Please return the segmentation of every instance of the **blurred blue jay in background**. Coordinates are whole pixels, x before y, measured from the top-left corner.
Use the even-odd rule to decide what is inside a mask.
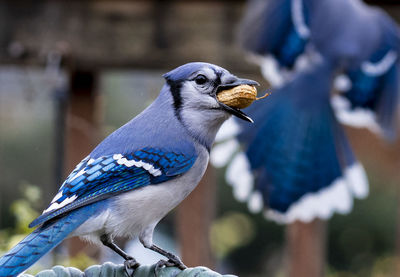
[[[241,111],[217,100],[216,95],[221,91],[245,84],[250,85],[258,85],[255,81],[237,78],[221,67],[205,63],[190,63],[179,67],[164,75],[166,82],[157,99],[140,114],[106,138],[80,163],[64,182],[49,206],[40,216],[31,223],[30,227],[38,226],[36,230],[30,234],[0,259],[0,276],[17,276],[68,236],[80,236],[90,241],[105,244],[126,260],[125,267],[134,269],[139,265],[135,259],[127,254],[112,241],[115,236],[131,237],[138,236],[144,246],[165,256],[169,261],[160,260],[159,265],[185,267],[179,258],[155,245],[152,240],[153,231],[158,222],[172,209],[182,201],[196,186],[205,172],[209,157],[209,152],[217,132],[223,122],[232,114],[247,121],[253,121]]]
[[[335,77],[334,86],[341,94],[335,95],[332,100],[336,115],[341,122],[354,126],[365,127],[378,132],[387,139],[395,139],[395,122],[398,103],[398,73],[400,42],[399,28],[395,22],[382,10],[368,6],[360,0],[287,0],[267,1],[251,0],[249,4],[247,15],[244,19],[239,37],[240,42],[244,49],[252,55],[252,60],[260,64],[263,75],[274,87],[280,87],[293,78],[294,74],[314,66],[322,58],[327,62],[332,64],[332,73]]]
[[[368,193],[368,182],[363,168],[355,158],[340,122],[370,129],[377,132],[387,139],[395,138],[398,103],[398,59],[400,42],[398,26],[383,11],[368,6],[358,0],[277,0],[269,1],[253,0],[248,2],[248,9],[239,33],[239,42],[248,53],[251,60],[260,65],[262,74],[273,87],[273,92],[268,102],[257,102],[246,111],[255,121],[255,128],[250,128],[232,119],[222,127],[216,141],[224,142],[216,146],[211,154],[211,161],[217,166],[223,166],[230,162],[226,172],[227,181],[233,186],[236,199],[247,201],[250,210],[256,212],[265,209],[265,215],[279,222],[288,223],[298,220],[309,222],[315,218],[328,219],[335,212],[345,214],[352,209],[353,197],[364,198]],[[334,86],[339,93],[331,94]],[[235,158],[230,159],[235,152]]]

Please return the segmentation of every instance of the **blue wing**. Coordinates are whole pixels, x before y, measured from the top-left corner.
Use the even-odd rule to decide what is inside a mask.
[[[381,33],[381,39],[375,48],[374,52],[356,68],[350,67],[344,72],[348,78],[348,85],[342,88],[338,87],[342,94],[336,97],[336,112],[342,123],[362,127],[368,127],[374,131],[380,132],[385,138],[394,140],[396,132],[396,114],[398,106],[399,90],[399,56],[399,48],[400,44],[398,27],[387,15],[382,13],[377,17],[376,24],[380,27]],[[362,121],[359,120],[363,114]]]
[[[356,161],[342,127],[338,124],[330,105],[330,87],[334,73],[333,68],[329,63],[323,63],[313,68],[295,75],[293,80],[273,93],[267,101],[257,101],[245,111],[254,119],[255,124],[250,127],[242,124],[237,138],[244,150],[244,154],[238,154],[227,168],[227,180],[233,185],[235,196],[240,200],[247,201],[250,209],[256,213],[264,208],[269,209],[266,215],[280,222],[291,222],[295,220],[308,221],[316,217],[327,219],[335,212],[344,213],[351,211],[353,197],[364,197],[368,190],[362,168]],[[355,173],[358,177],[354,178]]]
[[[102,156],[95,159],[88,157],[83,160],[68,177],[61,187],[58,193],[51,203],[48,209],[30,224],[31,227],[44,223],[53,218],[64,214],[70,211],[89,204],[109,197],[113,195],[118,194],[145,186],[158,184],[171,179],[189,170],[195,162],[196,158],[193,154],[186,154],[166,151],[161,149],[145,148],[126,155],[119,154]]]
[[[395,133],[395,127],[396,111],[398,103],[399,84],[398,77],[398,63],[394,62],[386,71],[380,74],[371,74],[360,68],[357,70],[347,72],[351,84],[351,88],[340,95],[346,99],[348,104],[346,106],[349,115],[353,114],[359,110],[371,111],[375,114],[374,118],[382,129],[386,138],[393,138]],[[343,123],[351,124],[352,123],[343,119]]]
[[[343,70],[344,75],[338,80],[336,88],[343,93],[339,96],[335,96],[332,101],[337,116],[342,123],[358,127],[366,127],[382,135],[387,139],[393,140],[395,136],[395,126],[398,97],[398,60],[400,41],[398,25],[385,13],[381,9],[372,8],[362,2],[342,0],[334,0],[326,1],[315,10],[310,18],[312,31],[311,42],[318,52],[325,58],[334,62],[339,70]]]
[[[304,51],[309,38],[308,21],[308,11],[301,0],[275,0],[273,1],[263,1],[261,5],[255,1],[250,2],[247,19],[243,20],[239,40],[244,49],[250,52],[262,55],[271,55],[277,60],[279,65],[282,67],[291,69],[294,65],[297,59]],[[253,16],[256,12],[259,16]]]

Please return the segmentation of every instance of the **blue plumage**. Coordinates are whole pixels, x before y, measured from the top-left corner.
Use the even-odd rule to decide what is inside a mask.
[[[308,29],[308,11],[301,0],[283,0],[281,1],[263,1],[257,6],[257,10],[251,10],[248,15],[251,20],[251,28],[243,28],[240,37],[240,42],[244,48],[248,51],[262,56],[267,55],[273,55],[281,68],[285,68],[292,69],[298,57],[304,52],[309,39],[306,31],[304,32],[302,28]],[[301,27],[298,26],[300,23]]]
[[[307,0],[290,0],[262,1],[252,0],[249,5],[248,14],[242,25],[242,30],[239,39],[244,49],[251,53],[269,57],[271,59],[258,59],[257,63],[261,64],[263,74],[272,85],[278,87],[291,80],[293,73],[314,65],[321,56],[335,66],[336,74],[341,72],[349,79],[344,87],[336,86],[337,90],[343,94],[344,100],[348,101],[335,106],[335,112],[342,123],[358,127],[366,127],[381,134],[385,138],[393,140],[395,136],[395,122],[398,97],[398,78],[394,72],[399,64],[400,34],[397,24],[386,14],[382,10],[370,7],[359,0],[329,0],[325,1]],[[297,66],[293,67],[300,56],[302,57]],[[357,112],[357,107],[365,111]]]
[[[278,57],[278,61],[280,65],[286,68],[292,68],[294,65],[297,59],[305,50],[305,48],[307,40],[304,39],[300,37],[296,31],[292,28],[290,31],[283,44],[278,51],[272,53]]]
[[[253,55],[251,60],[260,65],[263,75],[272,86],[274,91],[267,102],[256,103],[247,110],[255,120],[255,127],[251,128],[237,122],[240,131],[236,135],[245,153],[237,154],[227,169],[227,181],[233,184],[235,196],[242,201],[247,201],[250,209],[255,212],[268,208],[266,215],[282,222],[292,222],[296,220],[309,221],[316,217],[326,219],[336,212],[345,213],[351,210],[353,197],[362,198],[368,194],[368,184],[362,167],[355,158],[340,122],[359,127],[367,127],[390,139],[395,138],[399,92],[398,73],[400,41],[398,26],[381,10],[370,7],[358,0],[272,0],[268,1],[251,0],[239,34],[239,40],[245,50]],[[228,140],[227,146],[220,145],[220,149],[232,149],[236,144]]]
[[[126,267],[134,269],[139,265],[135,259],[120,249],[113,241],[114,236],[132,237],[137,235],[144,246],[167,257],[168,262],[162,262],[158,265],[174,265],[184,269],[184,265],[178,257],[153,244],[152,237],[155,226],[167,213],[177,205],[196,187],[207,167],[209,150],[222,123],[232,114],[251,122],[245,114],[218,101],[216,95],[218,91],[242,85],[256,85],[254,81],[238,78],[221,67],[205,63],[188,63],[164,75],[166,83],[155,101],[141,113],[102,141],[73,171],[62,185],[59,191],[43,214],[33,221],[30,226],[39,226],[34,232],[0,259],[0,277],[16,276],[68,236],[82,236],[94,242],[100,242],[109,247],[126,260]]]
[[[107,206],[107,202],[102,201],[75,210],[56,221],[52,221],[45,224],[38,228],[20,242],[11,250],[6,254],[0,258],[0,276],[5,277],[11,277],[19,274],[56,246],[75,229],[83,223],[89,217],[97,215],[101,209]]]
[[[53,200],[51,204],[57,203],[61,204],[68,198],[74,197],[73,202],[62,207],[46,212],[32,222],[29,227],[36,226],[72,210],[86,205],[133,189],[166,181],[189,170],[195,161],[197,157],[190,156],[188,157],[183,154],[172,152],[167,152],[159,149],[149,148],[145,148],[125,156],[119,155],[105,156],[94,159],[85,158],[69,176],[59,190],[60,197]],[[152,167],[152,170],[141,168],[139,162]],[[128,162],[120,164],[123,159],[129,160],[132,165]]]
[[[354,70],[348,70],[346,73],[349,79],[351,86],[347,90],[343,90],[341,96],[345,98],[349,103],[346,111],[351,114],[360,109],[374,112],[375,120],[379,127],[382,135],[389,140],[394,140],[396,136],[396,115],[398,107],[399,89],[399,85],[398,70],[399,64],[397,56],[394,51],[385,49],[375,52],[367,62],[362,66]],[[368,71],[369,68],[375,68],[375,72]],[[342,110],[338,110],[339,114]],[[345,121],[344,123],[349,123]]]
[[[256,103],[246,111],[257,121],[256,129],[243,126],[238,138],[243,146],[253,172],[258,178],[254,189],[259,191],[262,195],[265,203],[270,209],[284,213],[303,196],[317,192],[332,185],[334,181],[342,176],[345,168],[352,165],[355,161],[352,152],[347,149],[343,153],[337,146],[338,144],[347,145],[347,140],[334,115],[329,103],[329,93],[333,75],[330,64],[321,64],[311,70],[298,74],[289,84],[274,92],[270,97],[270,101]]]

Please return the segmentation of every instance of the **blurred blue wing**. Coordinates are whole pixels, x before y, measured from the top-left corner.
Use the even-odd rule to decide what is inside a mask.
[[[360,1],[337,0],[327,1],[263,1],[252,0],[248,16],[244,21],[240,39],[244,48],[254,54],[273,56],[276,62],[259,58],[255,62],[261,65],[263,74],[272,84],[280,87],[267,101],[254,103],[247,112],[255,121],[252,129],[238,121],[241,131],[237,136],[246,151],[236,155],[227,169],[227,181],[233,184],[235,196],[242,201],[247,201],[251,210],[260,210],[264,205],[274,211],[266,213],[280,221],[289,222],[297,219],[308,221],[315,217],[328,218],[335,212],[345,213],[350,211],[353,197],[364,198],[368,192],[368,185],[362,166],[356,161],[343,129],[338,123],[337,118],[342,121],[346,118],[337,112],[339,106],[344,107],[350,112],[362,110],[356,118],[358,126],[372,118],[375,122],[374,129],[382,129],[385,137],[393,137],[398,103],[398,67],[399,33],[396,24],[381,10],[369,7]],[[330,104],[330,93],[334,74],[340,70],[344,71],[350,81],[350,89],[344,90],[339,105],[334,105],[336,118]],[[323,62],[314,59],[305,67],[295,67],[289,83],[283,71],[276,70],[276,65],[291,69],[307,44],[307,51],[316,51]],[[302,25],[295,20],[293,5],[301,2]],[[308,37],[299,32],[299,25],[308,29]],[[237,145],[231,143],[229,153]],[[224,149],[217,145],[216,150]],[[297,69],[306,70],[302,73]]]
[[[398,96],[398,78],[397,73],[399,49],[400,43],[398,26],[389,16],[380,9],[372,8],[359,1],[336,0],[338,1],[329,1],[315,12],[312,21],[312,43],[325,58],[336,62],[337,70],[343,70],[344,74],[341,80],[348,80],[335,88],[342,92],[342,95],[333,97],[332,102],[337,116],[340,122],[357,127],[366,127],[375,132],[379,133],[388,139],[395,139],[395,125]]]
[[[258,101],[245,111],[255,120],[255,125],[251,126],[241,124],[241,131],[237,137],[243,148],[247,162],[241,162],[241,166],[250,170],[254,182],[252,186],[247,185],[245,179],[239,176],[246,176],[245,172],[239,171],[237,159],[244,159],[238,153],[227,170],[227,178],[232,184],[239,199],[247,201],[251,210],[256,211],[264,208],[269,209],[267,215],[281,222],[291,222],[295,220],[308,221],[316,217],[328,219],[334,212],[346,213],[351,210],[353,196],[360,197],[365,197],[367,190],[366,180],[362,170],[355,158],[342,128],[338,123],[333,113],[329,100],[331,83],[333,74],[331,65],[327,63],[322,63],[311,70],[297,74],[291,82],[276,91],[265,101]],[[250,190],[246,192],[240,192],[245,186]],[[229,168],[233,166],[235,170]]]
[[[350,101],[352,109],[353,108],[359,107],[374,110],[376,107],[377,101],[380,96],[380,93],[385,84],[386,75],[394,68],[396,62],[392,61],[390,66],[383,72],[373,74],[368,72],[363,68],[351,71],[350,69],[347,74],[351,81],[352,85],[350,89],[344,93],[344,96]],[[382,62],[382,58],[383,60],[386,55],[389,55],[389,51],[388,50],[384,51],[378,51],[370,58],[369,64]]]
[[[375,52],[371,59],[361,67],[356,70],[349,70],[347,73],[351,86],[348,90],[343,92],[340,96],[335,96],[333,104],[336,108],[336,114],[341,122],[349,125],[361,127],[368,127],[372,130],[380,133],[387,139],[393,140],[396,135],[396,125],[399,94],[399,74],[398,69],[399,65],[398,60],[397,53],[392,50],[385,50]],[[363,114],[365,119],[360,118]]]
[[[291,69],[294,65],[298,56],[304,52],[309,36],[307,27],[308,17],[307,11],[304,6],[302,0],[278,0],[274,1],[249,1],[248,15],[242,24],[241,28],[241,32],[239,36],[239,41],[243,48],[249,52],[261,55],[272,55],[278,62],[281,67]]]
[[[83,160],[70,175],[66,180],[47,210],[30,224],[31,227],[41,224],[53,218],[82,206],[108,198],[113,195],[118,194],[144,186],[157,184],[171,179],[189,170],[197,158],[191,154],[185,154],[165,151],[160,149],[149,148],[145,148],[126,155],[117,154],[110,156],[102,156],[95,159],[88,157]]]
[[[379,42],[381,37],[380,28],[376,19],[379,13],[376,8],[372,8],[361,1],[335,0],[319,1],[307,1],[312,7],[313,12],[310,17],[310,26],[311,34],[310,39],[311,43],[320,54],[326,59],[328,59],[338,67],[344,66],[354,68],[360,65],[361,62],[370,57]]]

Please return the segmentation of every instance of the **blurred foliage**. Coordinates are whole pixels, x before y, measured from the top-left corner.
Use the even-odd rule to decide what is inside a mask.
[[[38,202],[40,202],[41,193],[40,189],[36,186],[26,183],[20,187],[21,194],[23,195],[23,198],[15,200],[11,205],[10,211],[12,215],[15,219],[15,226],[0,230],[0,251],[5,252],[14,246],[29,233],[32,231],[28,226],[30,222],[36,218],[39,214],[36,208]]]
[[[393,257],[395,250],[397,197],[396,188],[398,184],[391,182],[388,178],[375,173],[369,175],[371,189],[369,197],[363,200],[356,201],[352,213],[346,216],[336,215],[329,221],[328,245],[327,245],[329,265],[337,270],[358,273],[354,276],[366,276],[370,275],[375,271],[382,268],[382,260]],[[372,275],[375,276],[392,276],[390,275]],[[373,173],[373,169],[368,171]]]
[[[221,258],[225,257],[229,253],[236,248],[248,244],[254,237],[254,232],[255,232],[253,223],[251,219],[248,215],[241,213],[234,213],[230,212],[225,215],[214,221],[211,227],[210,234],[211,245],[216,257]]]
[[[27,183],[20,186],[20,191],[22,196],[23,197],[12,202],[10,209],[11,214],[15,220],[15,226],[0,230],[0,255],[8,251],[23,239],[28,234],[33,230],[28,227],[29,223],[39,215],[37,205],[41,202],[42,192],[38,187]],[[43,266],[39,263],[36,264],[27,271],[30,273],[35,274],[55,264],[62,264],[66,266],[74,267],[82,270],[96,263],[96,261],[92,259],[85,254],[81,253],[71,258],[68,255],[50,254],[51,259],[50,265],[47,261]]]
[[[77,269],[83,270],[92,265],[96,264],[98,262],[87,255],[83,253],[80,253],[73,257],[66,257],[63,259],[57,259],[55,264],[61,264],[65,266],[79,268]]]
[[[341,271],[335,270],[331,268],[328,270],[327,277],[363,277],[367,276],[376,277],[391,277],[396,276],[396,257],[392,256],[384,256],[376,259],[373,263],[369,265],[365,264],[366,268],[362,268],[357,271],[344,271],[346,270]]]

